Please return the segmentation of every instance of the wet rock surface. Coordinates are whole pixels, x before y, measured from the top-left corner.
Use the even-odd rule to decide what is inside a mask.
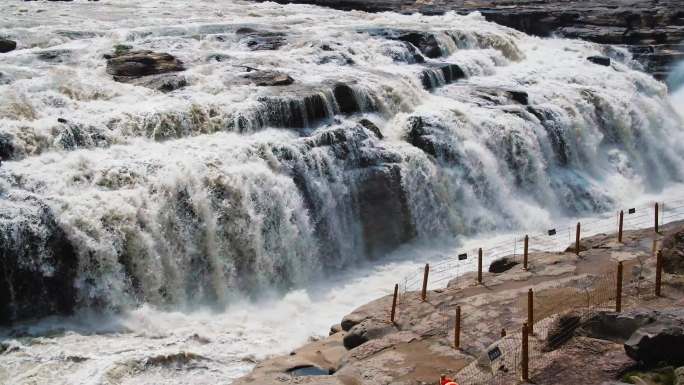
[[[67,49],[47,49],[49,50],[44,50],[37,53],[36,55],[39,60],[50,63],[65,63],[70,59],[72,55],[72,51]]]
[[[286,36],[283,32],[259,30],[248,27],[238,28],[236,33],[240,38],[240,43],[245,45],[248,49],[253,51],[270,50],[276,50],[287,43]]]
[[[546,36],[556,35],[587,40],[599,43],[625,46],[645,65],[646,70],[658,78],[664,79],[677,61],[684,59],[684,12],[684,0],[630,0],[570,1],[560,0],[524,1],[494,0],[456,1],[440,0],[415,2],[410,0],[378,0],[374,1],[352,0],[276,0],[280,3],[298,3],[313,4],[345,10],[361,10],[369,12],[381,12],[390,11],[406,13],[442,14],[449,11],[461,13],[481,12],[486,19],[533,35]],[[436,46],[432,36],[408,32],[403,34],[395,33],[393,37],[416,45],[428,58],[441,56]]]
[[[247,79],[253,83],[258,86],[283,86],[292,84],[295,80],[287,74],[278,71],[266,70],[259,70],[255,71],[252,71],[243,76]]]
[[[74,286],[77,264],[76,252],[66,235],[58,225],[51,210],[42,202],[30,196],[12,198],[13,204],[21,209],[25,216],[21,218],[15,218],[10,214],[0,210],[0,324],[7,324],[20,319],[70,313],[76,304],[76,290]]]
[[[138,78],[143,76],[156,75],[166,73],[183,71],[185,69],[182,62],[173,56],[167,53],[157,52],[146,50],[140,50],[138,51],[129,51],[116,55],[110,56],[107,61],[107,73],[114,76],[118,80],[127,80],[131,78]]]
[[[427,67],[421,74],[421,81],[425,89],[431,90],[443,85],[452,83],[466,77],[465,73],[458,65],[449,63],[427,63]]]
[[[158,75],[153,75],[136,78],[119,77],[118,80],[124,82],[135,85],[154,89],[165,93],[177,90],[187,86],[188,82],[185,77],[173,74],[162,74]]]
[[[384,137],[381,131],[378,126],[368,119],[360,119],[359,124],[365,128],[373,133],[379,139],[383,139]]]
[[[443,55],[443,52],[435,34],[429,32],[391,29],[372,29],[367,31],[370,35],[405,42],[403,43],[408,43],[417,48],[425,57],[432,58],[437,58]]]
[[[15,50],[17,46],[17,44],[15,41],[3,38],[0,38],[0,53],[6,53]]]
[[[586,59],[589,61],[596,64],[606,66],[610,66],[611,62],[611,59],[607,57],[599,56],[591,56]]]

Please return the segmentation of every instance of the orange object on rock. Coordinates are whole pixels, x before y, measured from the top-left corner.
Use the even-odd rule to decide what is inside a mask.
[[[441,375],[440,378],[440,385],[458,385],[453,379],[449,378],[444,375]]]

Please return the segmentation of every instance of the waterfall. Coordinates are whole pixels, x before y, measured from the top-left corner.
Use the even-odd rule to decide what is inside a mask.
[[[572,40],[535,38],[486,21],[479,14],[436,16],[346,13],[305,6],[225,2],[205,7],[191,4],[192,19],[172,6],[163,15],[156,1],[147,6],[124,0],[114,14],[83,2],[72,3],[68,15],[58,3],[43,13],[0,22],[0,34],[19,41],[19,49],[0,58],[0,323],[88,308],[117,311],[148,304],[165,308],[190,308],[202,304],[222,306],[236,300],[303,286],[316,278],[370,259],[376,259],[412,240],[462,236],[529,225],[531,210],[545,217],[608,211],[621,195],[655,191],[684,179],[681,166],[684,143],[682,122],[669,103],[666,86],[634,68],[626,51],[606,67],[586,60],[590,56],[611,54],[599,45]],[[158,90],[142,80],[119,82],[107,73],[107,59],[117,50],[167,52],[182,61],[184,69]],[[287,84],[261,86],[253,83],[254,70],[288,75]]]
[[[667,83],[669,87],[672,92],[676,92],[680,90],[683,85],[684,87],[684,61],[682,61],[673,66],[673,69],[667,79]]]

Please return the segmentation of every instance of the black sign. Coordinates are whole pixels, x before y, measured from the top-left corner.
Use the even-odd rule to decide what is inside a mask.
[[[459,254],[458,256],[458,260],[466,260],[467,258],[467,253],[462,253],[464,254]]]
[[[551,236],[556,235],[556,229],[552,229],[548,230],[548,235]]]
[[[628,210],[628,214],[633,214],[637,211],[636,210],[635,208],[631,208]]]
[[[492,361],[493,361],[500,357],[501,357],[502,353],[498,346],[497,346],[492,349],[488,351],[488,356],[491,362]]]

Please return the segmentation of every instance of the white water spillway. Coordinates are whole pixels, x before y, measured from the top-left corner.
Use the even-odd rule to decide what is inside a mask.
[[[683,179],[684,138],[681,120],[669,100],[666,86],[640,71],[626,51],[579,41],[536,38],[487,22],[477,14],[436,16],[348,13],[315,7],[232,1],[115,1],[54,3],[11,1],[0,3],[0,35],[19,42],[18,49],[0,57],[0,323],[88,309],[99,314],[220,308],[297,288],[384,255],[407,242],[472,236],[480,232],[537,226],[556,218],[604,212],[625,199],[656,192]],[[172,54],[184,67],[162,83],[118,82],[108,73],[106,57],[143,50]],[[256,71],[278,71],[278,85],[261,86],[254,80]],[[612,58],[608,67],[586,60],[597,55]],[[84,376],[64,383],[88,383]]]

